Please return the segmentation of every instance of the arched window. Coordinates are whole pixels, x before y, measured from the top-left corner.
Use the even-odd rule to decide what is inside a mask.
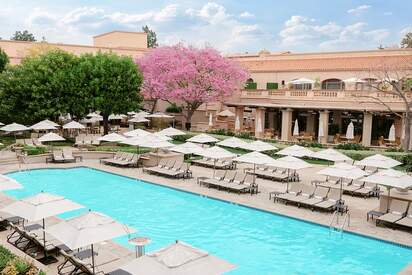
[[[246,82],[248,83],[252,83],[255,81],[251,78],[249,78],[249,80],[248,78]]]
[[[343,90],[344,88],[344,83],[342,80],[338,79],[327,79],[323,81],[322,82],[322,89],[329,90]]]

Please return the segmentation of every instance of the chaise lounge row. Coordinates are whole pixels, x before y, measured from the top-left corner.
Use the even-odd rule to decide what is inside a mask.
[[[230,160],[223,160],[217,159],[217,160],[210,158],[201,158],[203,159],[193,160],[192,159],[192,163],[196,165],[201,166],[218,169],[235,169],[236,167],[236,163]]]
[[[132,153],[122,152],[116,152],[113,158],[108,158],[100,159],[100,163],[102,163],[108,165],[118,166],[125,167],[137,167],[140,156],[140,155]]]
[[[298,207],[302,206],[307,207],[313,209],[311,210],[318,209],[328,211],[332,211],[336,210],[340,200],[340,189],[327,187],[310,185],[299,183],[293,183],[290,188],[287,192],[276,195],[274,201],[278,201],[283,202],[286,204],[290,203],[298,206]]]
[[[249,193],[253,194],[258,192],[258,185],[253,182],[253,175],[249,174],[245,174],[244,172],[227,171],[217,170],[212,178],[198,178],[198,182],[200,185],[204,185],[210,188],[216,188],[220,190],[224,190],[231,191],[239,193]]]
[[[180,160],[167,160],[163,159],[165,160],[161,160],[157,166],[151,167],[143,168],[143,172],[145,172],[162,176],[173,178],[189,178],[193,175],[192,174],[189,168],[188,164]]]
[[[404,201],[395,199],[391,199],[389,207],[388,212],[382,215],[376,219],[376,225],[383,224],[391,226],[396,226],[405,227],[412,230],[412,205],[408,201]]]
[[[380,192],[379,188],[377,184],[373,183],[358,181],[350,180],[352,181],[342,181],[342,189],[344,194],[348,194],[354,196],[359,196],[367,198],[368,197],[375,197],[379,196],[379,192]],[[340,179],[336,178],[328,178],[328,181],[312,181],[312,184],[319,186],[334,188],[340,188]]]
[[[273,180],[282,182],[291,181],[299,181],[299,176],[296,172],[296,171],[291,172],[287,169],[283,169],[262,165],[258,165],[255,170],[247,170],[247,173],[252,174],[253,174],[259,177]]]
[[[76,159],[73,155],[72,151],[69,149],[68,149],[64,148],[66,149],[53,151],[52,156],[52,161],[56,163],[62,163],[71,162],[75,162],[76,160]],[[47,158],[46,161],[47,162],[48,162]]]

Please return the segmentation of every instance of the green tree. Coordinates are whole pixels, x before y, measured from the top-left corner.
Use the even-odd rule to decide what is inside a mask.
[[[402,40],[401,43],[401,47],[406,48],[412,48],[412,32],[408,32]]]
[[[83,78],[83,90],[89,97],[89,103],[87,104],[92,110],[99,111],[103,117],[104,133],[108,134],[108,118],[111,113],[124,113],[130,110],[134,110],[138,108],[142,100],[139,92],[143,77],[135,64],[130,57],[119,56],[111,53],[102,53],[100,52],[95,55],[90,54],[86,54],[80,57],[79,71]]]
[[[6,55],[5,51],[0,48],[0,73],[3,72],[3,71],[8,63],[9,63],[9,58],[7,54]]]
[[[156,33],[152,30],[146,25],[141,29],[147,34],[147,47],[150,48],[154,48],[158,47],[157,38],[157,37]]]
[[[46,118],[56,119],[61,113],[70,113],[79,116],[84,115],[88,110],[86,104],[89,95],[83,93],[82,87],[83,83],[79,78],[82,77],[78,70],[79,58],[69,53],[57,49],[41,55],[26,58],[18,65],[9,67],[0,75],[0,107],[1,117],[7,122],[15,121],[21,123],[30,124]]]
[[[24,41],[36,41],[35,36],[31,33],[30,33],[26,30],[22,31],[16,31],[12,37],[10,38],[11,40]]]

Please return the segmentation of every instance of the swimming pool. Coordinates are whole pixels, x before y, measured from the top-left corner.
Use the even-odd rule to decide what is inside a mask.
[[[6,192],[18,198],[44,191],[59,194],[80,203],[93,210],[102,212],[137,229],[140,235],[152,238],[152,244],[147,247],[148,251],[165,246],[178,239],[210,252],[237,265],[237,269],[227,274],[395,274],[412,261],[412,250],[407,248],[348,233],[330,233],[328,228],[313,224],[204,197],[88,168],[76,168],[72,169],[46,169],[12,173],[8,175],[24,184],[24,189]],[[127,237],[117,239],[122,245],[127,245]],[[67,214],[63,217],[71,216],[77,213]]]

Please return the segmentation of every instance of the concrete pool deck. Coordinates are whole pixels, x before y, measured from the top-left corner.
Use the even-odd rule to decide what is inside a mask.
[[[170,179],[144,173],[141,168],[121,168],[99,164],[99,160],[87,159],[82,162],[69,164],[48,164],[42,163],[24,164],[23,169],[54,168],[89,167],[112,173],[142,180],[177,189],[246,206],[319,224],[320,224],[328,227],[333,214],[319,212],[290,205],[286,205],[279,203],[273,203],[273,200],[269,200],[269,193],[273,191],[285,191],[286,184],[258,178],[257,181],[260,193],[252,196],[247,194],[240,195],[199,186],[196,181],[196,177],[211,176],[214,170],[196,166],[190,166],[195,178],[183,180]],[[374,198],[367,199],[345,195],[344,194],[343,198],[349,207],[350,213],[350,226],[344,230],[412,247],[412,242],[411,233],[405,231],[397,230],[375,225],[374,221],[366,221],[366,213],[373,209],[378,208],[378,199]],[[122,262],[127,262],[133,258],[134,252],[120,246],[112,242],[108,242],[100,248],[103,250],[112,250],[120,253]],[[323,166],[316,166],[300,171],[301,182],[308,183],[315,179],[321,179],[323,178],[315,173],[324,167]],[[4,164],[0,166],[0,173],[5,173],[19,170],[19,164]],[[412,274],[412,265],[408,265],[400,274]],[[47,274],[55,274],[55,266],[47,266],[51,272]],[[249,166],[241,164],[237,169],[241,169]],[[0,236],[2,240],[6,240],[3,232]],[[122,264],[119,262],[117,266],[112,263],[114,269]]]

